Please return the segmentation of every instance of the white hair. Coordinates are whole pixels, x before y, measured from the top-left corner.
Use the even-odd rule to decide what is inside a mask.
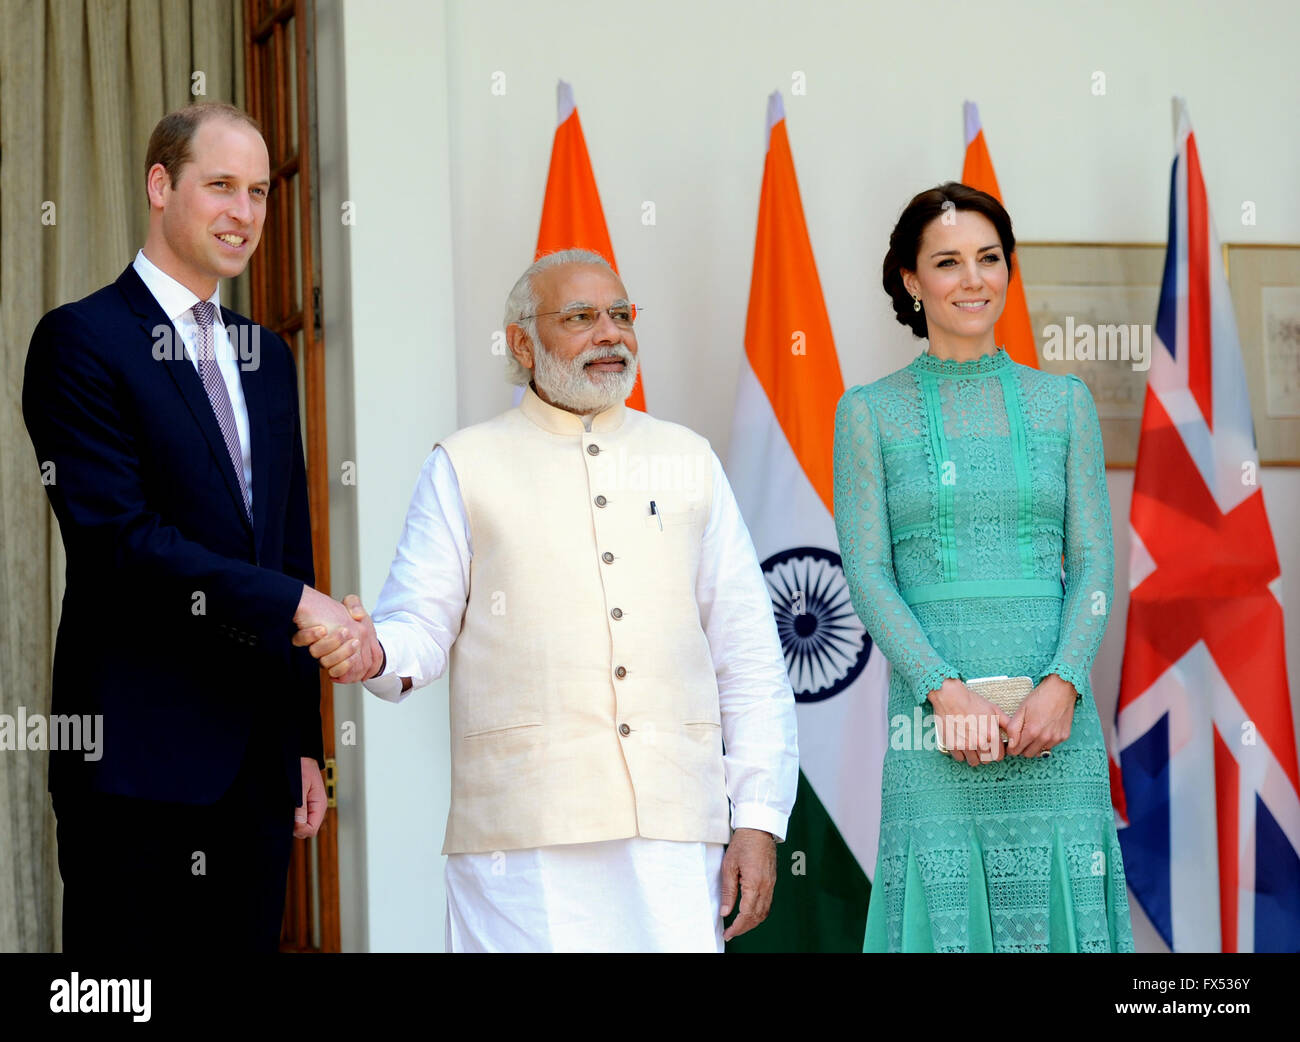
[[[540,297],[534,285],[535,276],[551,268],[567,264],[601,265],[612,272],[612,267],[600,254],[584,249],[566,249],[543,255],[531,264],[519,278],[507,297],[503,329],[515,323],[522,328],[537,351],[545,350],[538,337],[537,324],[534,316],[540,303]],[[526,386],[532,378],[532,372],[518,362],[513,353],[507,348],[507,378],[513,385]]]

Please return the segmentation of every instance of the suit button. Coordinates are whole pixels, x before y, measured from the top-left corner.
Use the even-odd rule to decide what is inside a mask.
[[[631,732],[630,726],[625,723],[619,726],[619,733],[624,737],[628,736]]]
[[[625,667],[620,665],[615,670],[615,676],[621,679],[627,675],[627,671]]]
[[[605,507],[607,503],[607,499],[602,495],[596,496],[594,501],[596,506],[601,508]]]
[[[612,563],[614,559],[614,555],[610,552],[607,551],[602,554],[602,560],[606,563]]]
[[[622,608],[617,608],[612,609],[611,614],[614,619],[621,619],[623,616]]]
[[[587,450],[588,454],[595,456],[599,454],[600,450],[599,446],[595,443],[587,445]]]

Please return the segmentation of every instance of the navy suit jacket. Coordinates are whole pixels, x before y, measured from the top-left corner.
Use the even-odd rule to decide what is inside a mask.
[[[82,751],[51,751],[49,787],[55,794],[92,791],[191,804],[211,804],[230,788],[252,737],[281,757],[294,801],[301,800],[300,756],[323,762],[319,670],[306,649],[292,647],[293,619],[304,585],[315,585],[294,357],[281,337],[224,308],[222,319],[250,359],[240,364],[251,437],[253,523],[248,521],[233,464],[200,378],[176,330],[133,267],[128,266],[114,284],[44,315],[31,338],[23,387],[23,414],[67,553],[66,589],[55,647],[52,714],[102,714],[100,759],[90,761]]]

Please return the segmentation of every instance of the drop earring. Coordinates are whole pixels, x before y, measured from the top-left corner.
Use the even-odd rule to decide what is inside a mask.
[[[922,305],[919,296],[913,295],[913,302],[914,300],[913,309],[916,312],[920,312],[922,309]]]

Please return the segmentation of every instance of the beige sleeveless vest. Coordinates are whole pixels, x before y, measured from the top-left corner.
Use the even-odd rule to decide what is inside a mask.
[[[441,443],[455,468],[469,522],[472,553],[469,596],[461,629],[450,654],[451,804],[443,853],[483,852],[641,836],[668,840],[727,842],[730,836],[723,766],[718,688],[696,598],[700,548],[712,501],[711,453],[706,440],[688,429],[618,406],[596,415],[588,433],[580,417],[546,404],[529,387],[518,409],[451,435]]]

